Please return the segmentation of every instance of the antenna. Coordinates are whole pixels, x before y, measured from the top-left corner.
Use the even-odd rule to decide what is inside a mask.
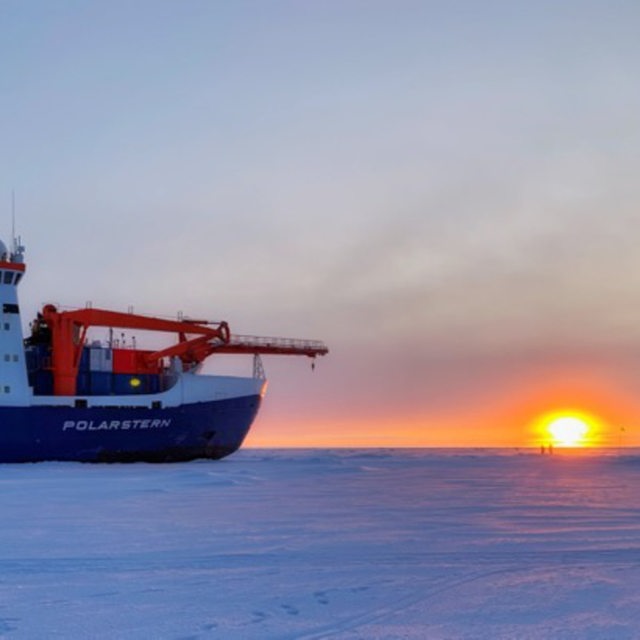
[[[21,263],[23,262],[24,245],[22,246],[20,238],[16,236],[15,223],[15,189],[12,189],[11,205],[12,219],[12,242],[11,261]]]

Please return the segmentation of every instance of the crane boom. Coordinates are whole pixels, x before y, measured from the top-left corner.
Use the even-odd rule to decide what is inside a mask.
[[[263,354],[286,355],[305,355],[312,358],[328,354],[328,347],[322,341],[284,338],[249,336],[232,334],[227,343],[217,345],[214,349],[214,353],[237,354]]]
[[[167,348],[151,352],[140,352],[141,357],[145,364],[150,367],[160,364],[164,357],[179,357],[186,368],[196,365],[214,353],[237,354],[259,354],[302,355],[314,358],[329,352],[325,344],[319,341],[232,335],[226,322],[215,322],[188,319],[170,320],[155,317],[94,308],[60,311],[53,305],[44,306],[36,322],[50,334],[54,391],[55,395],[75,395],[81,354],[85,344],[88,329],[92,326],[111,327],[173,333],[178,334],[178,342]]]

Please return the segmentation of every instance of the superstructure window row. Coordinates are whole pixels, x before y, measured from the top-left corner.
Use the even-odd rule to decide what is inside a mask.
[[[12,284],[17,285],[20,281],[24,273],[11,270],[0,270],[0,281],[4,284]]]

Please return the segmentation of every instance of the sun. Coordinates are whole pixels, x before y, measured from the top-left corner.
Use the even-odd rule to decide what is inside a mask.
[[[536,421],[535,431],[542,445],[551,445],[559,447],[571,447],[576,448],[594,446],[598,440],[601,429],[600,421],[593,416],[582,411],[565,410],[551,412],[540,416]]]
[[[561,416],[552,419],[547,425],[547,430],[551,437],[553,444],[560,446],[575,447],[585,445],[587,436],[589,433],[590,425],[584,418],[571,415]]]

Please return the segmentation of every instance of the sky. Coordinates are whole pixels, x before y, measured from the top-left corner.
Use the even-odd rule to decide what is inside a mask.
[[[564,409],[586,411],[599,418],[598,444],[640,444],[640,197],[640,41],[640,6],[636,1],[377,1],[72,1],[0,0],[0,233],[11,236],[11,193],[15,192],[17,228],[27,248],[28,275],[19,286],[25,324],[44,302],[168,314],[183,313],[228,321],[236,333],[324,339],[331,350],[312,372],[307,359],[264,357],[270,390],[247,443],[254,446],[525,446],[532,443],[532,425],[543,412]],[[249,373],[252,363],[219,357],[210,369]]]

